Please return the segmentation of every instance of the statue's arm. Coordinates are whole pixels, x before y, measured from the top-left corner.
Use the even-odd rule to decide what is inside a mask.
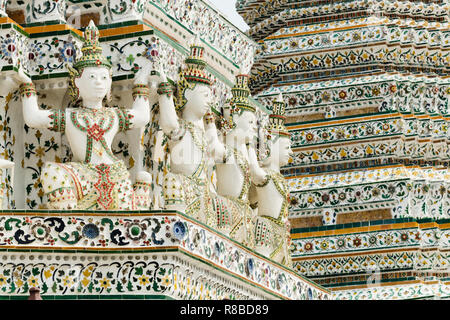
[[[219,136],[215,124],[214,118],[214,114],[208,113],[205,117],[206,126],[205,129],[205,135],[209,148],[208,152],[213,158],[216,163],[223,163],[225,158],[226,153],[226,149],[224,144],[219,140]]]
[[[174,101],[172,96],[164,94],[159,95],[159,101],[160,119],[159,123],[161,128],[166,135],[171,136],[173,135],[173,133],[180,130],[180,126],[178,116],[176,112]]]
[[[163,69],[161,67],[159,71],[161,81],[159,84],[158,92],[159,96],[159,107],[160,117],[159,124],[164,133],[169,137],[181,129],[178,116],[176,110],[174,100],[172,94],[171,88]]]
[[[148,82],[149,68],[142,68],[136,75],[134,83],[133,92],[133,103],[132,107],[128,112],[128,116],[130,123],[130,129],[138,128],[142,128],[146,126],[150,121],[151,117],[150,98],[150,90],[148,86]]]
[[[20,94],[22,99],[23,113],[25,123],[28,127],[35,128],[53,128],[53,122],[52,118],[53,111],[49,110],[43,110],[39,108],[37,98],[35,87],[31,79],[27,76],[25,74],[21,68],[18,73],[17,80],[21,83],[20,88]]]
[[[257,158],[256,151],[253,145],[251,143],[248,147],[250,173],[252,180],[257,186],[259,185],[263,185],[267,182],[268,176],[267,172],[262,168],[259,165]]]

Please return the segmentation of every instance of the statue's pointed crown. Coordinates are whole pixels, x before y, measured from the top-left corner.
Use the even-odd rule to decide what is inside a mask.
[[[190,46],[190,54],[185,60],[186,67],[181,73],[185,80],[191,83],[199,83],[208,85],[212,85],[212,81],[205,71],[207,64],[204,59],[204,55],[205,49],[202,44],[200,38],[196,36],[193,43]]]
[[[196,36],[193,42],[190,46],[190,54],[185,60],[186,67],[180,71],[179,78],[177,85],[177,89],[176,108],[179,111],[183,109],[187,102],[187,100],[184,95],[185,90],[189,88],[194,88],[196,84],[212,85],[212,82],[205,70],[207,65],[207,64],[203,57],[204,55],[204,48],[201,43],[201,40]]]
[[[281,92],[276,99],[273,104],[273,109],[272,113],[269,117],[268,131],[273,135],[283,136],[290,137],[290,133],[285,126],[286,119],[285,114],[286,103],[284,101]]]
[[[83,35],[84,39],[84,43],[82,49],[82,56],[75,62],[73,66],[77,71],[81,71],[83,69],[87,67],[105,67],[109,69],[113,66],[107,58],[102,55],[103,51],[100,45],[99,40],[99,31],[92,20],[86,28]]]
[[[232,98],[228,100],[227,104],[223,107],[228,113],[229,111],[228,115],[224,116],[222,120],[222,129],[224,132],[228,132],[235,128],[236,126],[232,116],[236,114],[240,115],[244,111],[256,112],[256,108],[251,104],[249,99],[250,95],[250,90],[248,85],[249,81],[249,75],[241,73],[236,76],[236,80],[235,84],[231,90],[232,94]]]
[[[232,109],[231,113],[239,113],[244,110],[252,112],[256,112],[255,107],[251,105],[249,98],[250,96],[250,90],[248,85],[249,81],[249,76],[245,74],[240,74],[236,76],[236,81],[234,86],[231,91],[232,91],[232,97],[230,103]]]

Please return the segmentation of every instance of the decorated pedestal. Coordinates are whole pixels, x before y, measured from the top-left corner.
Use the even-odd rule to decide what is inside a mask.
[[[330,292],[303,278],[292,271],[261,256],[220,234],[180,213],[167,211],[121,213],[117,212],[61,212],[43,211],[37,212],[3,211],[1,215],[1,235],[2,257],[0,263],[0,296],[9,297],[28,295],[30,287],[40,287],[43,299],[67,297],[77,299],[119,298],[166,299],[296,299],[330,299]]]

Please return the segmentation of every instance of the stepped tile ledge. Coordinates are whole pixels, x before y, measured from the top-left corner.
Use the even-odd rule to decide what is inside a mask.
[[[0,291],[0,296],[27,294],[23,284],[30,285],[34,280],[44,289],[42,294],[68,295],[113,294],[166,294],[172,298],[199,298],[201,295],[182,296],[186,291],[176,287],[174,276],[184,268],[184,277],[190,272],[199,275],[205,285],[217,279],[223,279],[221,286],[235,288],[235,298],[260,299],[329,299],[330,292],[297,274],[292,270],[269,260],[181,213],[172,211],[107,212],[23,210],[25,211],[0,211],[0,248],[3,259],[0,263],[0,277],[9,278],[7,291]],[[145,288],[149,277],[153,273],[157,275],[162,272],[158,282],[153,278],[154,287],[147,292]],[[33,270],[25,280],[24,273],[17,278],[16,269],[22,264],[21,268]],[[134,279],[125,279],[124,269],[134,273]],[[62,279],[56,274],[57,270],[65,270],[68,276]],[[104,281],[92,275],[96,273],[105,275]],[[217,294],[209,298],[221,298]],[[119,284],[121,276],[124,282]],[[71,276],[69,269],[74,271]],[[188,286],[189,282],[182,284]]]

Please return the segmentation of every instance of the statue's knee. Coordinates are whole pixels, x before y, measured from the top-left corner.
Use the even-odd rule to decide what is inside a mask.
[[[151,203],[151,197],[150,193],[151,191],[152,177],[149,173],[144,171],[140,171],[136,177],[136,182],[134,186],[134,191],[137,209],[142,210],[146,210],[150,209]]]
[[[48,193],[61,188],[71,188],[72,186],[71,180],[69,176],[60,166],[55,163],[47,162],[45,165],[41,175],[41,181],[45,192]]]
[[[55,163],[47,162],[44,166],[41,176],[41,180],[44,190],[47,195],[49,209],[66,210],[75,209],[77,205],[77,196],[73,186],[72,180],[65,170]]]
[[[179,178],[175,175],[170,173],[165,176],[163,184],[165,205],[167,209],[179,209],[185,206],[185,198],[182,183]]]
[[[60,188],[47,194],[48,202],[48,208],[58,210],[69,210],[76,209],[77,205],[77,198],[73,189],[71,188]]]

